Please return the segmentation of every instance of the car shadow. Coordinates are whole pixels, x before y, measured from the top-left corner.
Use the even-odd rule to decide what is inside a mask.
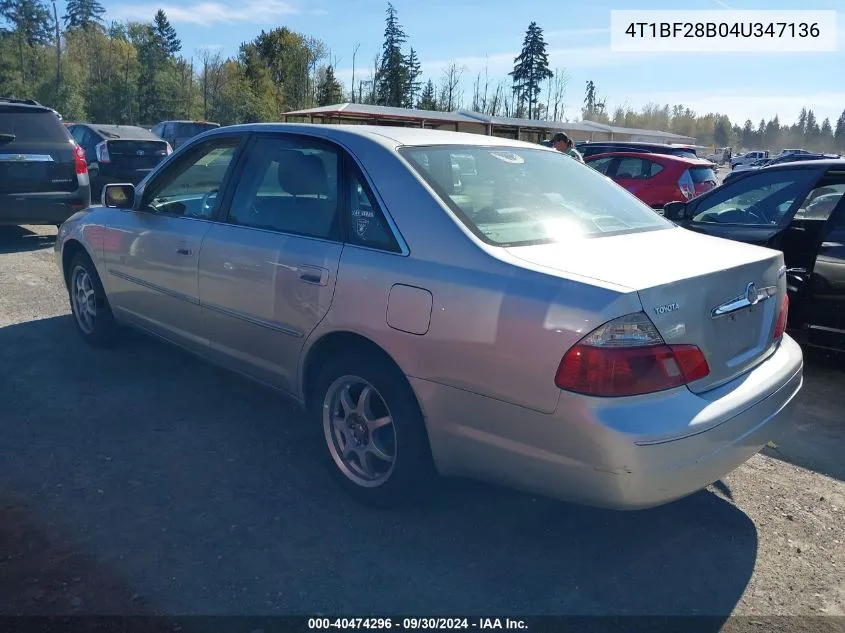
[[[718,631],[743,594],[755,566],[758,539],[755,525],[742,511],[714,492],[702,492],[664,507],[632,513],[596,510],[462,480],[442,481],[431,503],[378,512],[358,505],[337,489],[323,466],[319,435],[291,402],[248,381],[150,339],[132,335],[119,350],[92,351],[76,336],[70,316],[63,316],[0,328],[0,371],[5,378],[0,384],[3,482],[17,496],[26,500],[43,525],[62,533],[85,560],[95,560],[162,613],[217,615],[341,614],[412,615],[716,615],[707,631]],[[118,600],[102,604],[119,612],[131,607]],[[27,570],[20,568],[16,580],[24,584]]]
[[[9,253],[19,253],[49,248],[53,247],[56,237],[56,233],[48,234],[44,234],[36,233],[22,226],[0,226],[0,254]]]
[[[841,414],[845,407],[845,354],[828,352],[820,350],[804,348],[805,362],[803,387],[798,396],[798,403],[792,421],[776,443],[763,449],[764,454],[845,482],[845,460],[841,459],[845,452],[845,422]]]

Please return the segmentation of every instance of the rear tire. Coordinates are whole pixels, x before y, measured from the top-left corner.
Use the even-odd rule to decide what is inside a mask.
[[[106,348],[114,346],[120,339],[120,327],[114,318],[99,277],[92,261],[86,253],[78,253],[71,260],[68,271],[68,286],[71,309],[77,330],[85,341],[94,348]]]
[[[328,361],[313,384],[311,412],[312,420],[320,431],[326,464],[332,476],[348,494],[363,504],[380,508],[393,508],[414,499],[419,500],[430,491],[437,477],[430,451],[425,423],[414,393],[404,376],[388,362],[364,353],[346,353]]]

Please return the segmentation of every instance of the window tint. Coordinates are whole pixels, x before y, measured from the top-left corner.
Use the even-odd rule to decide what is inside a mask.
[[[559,152],[506,147],[450,146],[405,147],[399,151],[431,186],[462,223],[480,238],[491,244],[506,246],[547,243],[637,231],[669,228],[674,226],[623,189],[609,182],[604,176]],[[473,178],[464,177],[456,184],[451,165],[455,154],[472,155],[476,172]]]
[[[822,184],[813,189],[796,212],[795,219],[814,220],[827,220],[845,193],[845,181],[833,184]]]
[[[193,137],[211,129],[220,127],[217,125],[206,123],[174,123],[174,134],[179,137]]]
[[[84,136],[85,128],[80,126],[74,126],[72,130],[71,129],[71,134],[76,142],[80,145],[83,145],[84,141]]]
[[[643,180],[652,177],[664,169],[662,166],[652,161],[638,158],[622,158],[616,170],[615,178],[622,179],[634,179]]]
[[[694,183],[716,182],[716,175],[713,169],[704,167],[695,167],[688,170]]]
[[[2,145],[4,150],[21,143],[68,142],[69,138],[67,130],[55,114],[49,111],[40,111],[36,110],[24,112],[22,108],[16,108],[10,112],[8,108],[0,111],[0,135],[13,135],[14,139]]]
[[[240,142],[239,138],[230,137],[202,143],[181,160],[167,168],[151,185],[144,193],[144,208],[159,213],[190,217],[210,218],[212,214],[216,197]]]
[[[776,225],[781,223],[799,195],[803,194],[812,179],[817,178],[817,173],[810,170],[780,170],[771,172],[756,174],[716,190],[715,194],[703,200],[696,208],[693,222],[755,225]]]
[[[600,173],[606,174],[609,167],[614,159],[614,157],[607,157],[605,158],[597,159],[589,162],[588,165]]]
[[[399,247],[382,212],[378,207],[368,188],[355,169],[351,171],[347,179],[349,190],[349,217],[347,223],[347,241],[351,244],[395,252],[399,252]]]
[[[298,140],[272,137],[258,138],[250,151],[234,195],[228,219],[232,224],[326,239],[339,239],[338,188],[339,157],[337,151],[324,146]]]

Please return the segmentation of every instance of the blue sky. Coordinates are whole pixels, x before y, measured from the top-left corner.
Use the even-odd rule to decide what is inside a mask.
[[[578,118],[586,81],[593,80],[610,108],[625,104],[637,109],[648,102],[685,104],[700,113],[719,111],[740,122],[779,115],[783,123],[794,120],[802,106],[812,107],[819,118],[836,119],[845,107],[845,88],[841,81],[845,67],[845,3],[838,0],[687,0],[681,8],[674,0],[641,0],[634,6],[627,0],[535,0],[531,2],[506,0],[394,0],[400,21],[422,61],[424,75],[437,81],[451,60],[464,68],[465,99],[470,100],[472,79],[487,64],[493,83],[510,71],[528,25],[533,19],[544,29],[552,68],[564,68],[570,79],[565,98],[567,117]],[[381,47],[387,0],[173,0],[116,2],[105,0],[109,19],[149,19],[160,6],[167,12],[183,43],[183,53],[189,57],[205,47],[219,49],[225,55],[235,54],[240,43],[253,38],[261,30],[283,25],[324,40],[336,61],[339,76],[348,85],[354,47],[360,42],[356,63],[360,79]],[[701,53],[626,53],[610,51],[610,10],[615,9],[681,9],[841,10],[837,13],[838,49],[836,53],[729,53],[716,51]]]

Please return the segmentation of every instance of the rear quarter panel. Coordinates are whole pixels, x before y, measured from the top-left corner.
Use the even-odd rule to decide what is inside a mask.
[[[510,257],[501,249],[484,245],[452,219],[449,210],[430,194],[428,187],[407,169],[397,156],[372,144],[356,151],[409,246],[410,255],[403,256],[346,245],[342,254],[334,299],[329,313],[312,335],[307,347],[334,330],[359,333],[381,346],[408,376],[438,383],[547,413],[554,412],[560,393],[554,382],[557,367],[566,350],[595,327],[616,316],[642,309],[636,292],[569,278]],[[404,284],[428,290],[433,298],[429,329],[423,336],[392,329],[387,323],[388,298],[393,284]]]

